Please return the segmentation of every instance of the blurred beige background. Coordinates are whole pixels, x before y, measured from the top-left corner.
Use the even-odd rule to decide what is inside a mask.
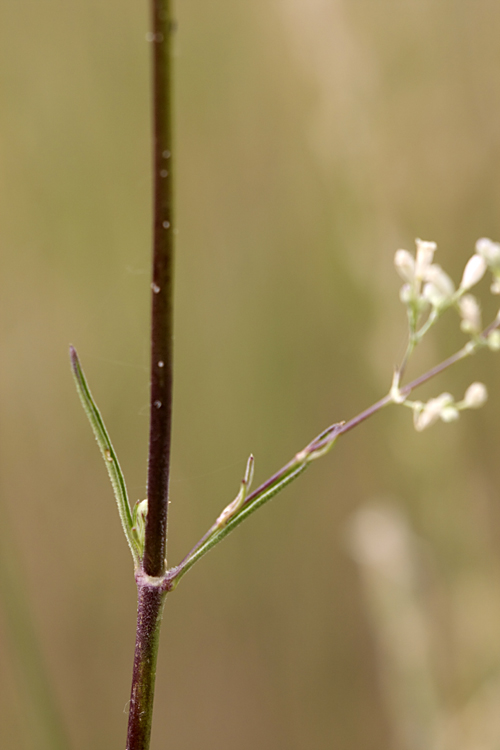
[[[178,247],[177,262],[174,463],[168,561],[175,565],[235,494],[249,453],[256,455],[256,481],[263,480],[330,422],[351,417],[389,389],[391,370],[405,348],[405,313],[392,263],[398,246],[413,249],[414,237],[438,241],[440,255],[435,259],[458,279],[478,237],[500,239],[500,6],[490,0],[177,0],[178,30],[175,56]],[[0,736],[2,749],[57,747],[47,740],[15,611],[12,581],[22,581],[48,679],[73,749],[101,750],[124,746],[135,625],[135,589],[128,552],[105,471],[71,381],[67,344],[74,343],[119,454],[133,501],[144,497],[147,445],[150,195],[147,20],[146,1],[4,2],[0,9]],[[467,712],[472,740],[464,732],[452,747],[497,750],[500,728],[493,726],[481,745],[473,732],[500,693],[500,358],[485,353],[440,378],[421,397],[449,390],[459,397],[474,378],[484,381],[491,392],[487,408],[416,435],[406,410],[390,409],[343,439],[325,459],[194,568],[167,602],[160,652],[152,749],[192,750],[429,750],[438,723]],[[427,649],[419,663],[432,708],[420,720],[410,676],[390,667],[396,657],[382,647],[393,595],[384,611],[374,604],[378,583],[352,558],[347,537],[353,513],[376,497],[395,507],[417,550],[413,563],[419,583],[405,595],[411,600]],[[455,319],[431,336],[411,372],[422,371],[460,346],[462,340]],[[394,698],[410,680],[405,707],[416,722],[429,722],[429,735],[405,734]],[[398,635],[409,652],[416,648],[411,618],[402,618]],[[51,702],[47,684],[37,690]]]

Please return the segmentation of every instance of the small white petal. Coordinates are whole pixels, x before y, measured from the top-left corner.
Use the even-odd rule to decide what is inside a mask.
[[[414,411],[414,426],[417,431],[422,431],[433,424],[442,416],[442,412],[453,404],[453,397],[448,393],[444,393],[436,398],[431,399],[426,403],[421,411]]]
[[[439,417],[439,412],[435,412],[426,408],[424,408],[420,413],[414,412],[414,426],[417,431],[422,431],[437,421]]]
[[[449,405],[454,403],[453,397],[449,392],[444,392],[435,398],[429,401],[436,402],[442,408]]]
[[[422,295],[424,299],[428,301],[434,307],[438,308],[447,302],[449,298],[441,292],[442,291],[432,283],[426,283],[423,289]]]
[[[412,289],[410,285],[411,284],[405,284],[401,287],[399,295],[400,299],[403,304],[408,304],[412,299]]]
[[[493,241],[487,238],[481,238],[476,243],[475,248],[477,253],[481,255],[489,266],[500,266],[500,244]]]
[[[455,421],[459,418],[459,411],[454,405],[450,405],[445,407],[441,410],[440,417],[442,421],[447,423]]]
[[[483,256],[478,254],[475,254],[470,258],[465,267],[460,287],[467,290],[479,282],[479,281],[483,276],[487,267],[486,262]]]
[[[440,290],[443,295],[450,298],[455,292],[455,288],[452,280],[443,270],[438,264],[432,264],[426,269],[425,280],[431,283]]]
[[[462,297],[459,302],[460,315],[462,319],[461,328],[464,332],[471,333],[479,333],[482,327],[480,307],[475,297],[469,294]]]
[[[490,288],[490,291],[495,295],[500,295],[500,278],[496,277],[495,278]]]
[[[395,254],[394,263],[397,271],[404,280],[411,283],[414,279],[415,273],[415,260],[409,252],[403,249],[399,249]]]
[[[463,401],[466,408],[479,408],[486,402],[488,394],[487,395],[487,390],[484,384],[479,382],[475,382],[470,385],[465,394]]]

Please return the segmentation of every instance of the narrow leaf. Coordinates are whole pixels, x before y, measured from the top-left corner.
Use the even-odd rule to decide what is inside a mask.
[[[140,563],[140,553],[139,546],[133,532],[133,521],[124,477],[119,464],[118,459],[99,411],[92,397],[75,349],[71,345],[70,354],[73,374],[80,399],[93,431],[105,463],[113,489],[123,530],[131,551],[135,566],[138,567]]]
[[[260,507],[270,500],[303,472],[307,468],[309,464],[305,462],[300,464],[291,471],[265,490],[262,494],[256,496],[248,505],[244,505],[241,509],[239,513],[229,519],[223,527],[219,528],[214,524],[214,533],[199,547],[176,568],[173,568],[169,577],[171,581],[175,581],[175,586],[182,576],[203,556],[241,523]]]

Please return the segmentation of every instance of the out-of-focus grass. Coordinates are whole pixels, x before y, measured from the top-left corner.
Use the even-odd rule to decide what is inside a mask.
[[[414,534],[403,514],[390,501],[379,502],[363,507],[354,514],[347,536],[351,553],[360,566],[368,610],[377,647],[381,690],[391,722],[392,746],[405,750],[493,750],[500,742],[500,725],[497,708],[500,691],[500,648],[496,634],[500,625],[500,607],[498,565],[486,560],[454,570],[454,580],[445,585],[437,573],[433,550]],[[450,662],[454,667],[453,673],[449,670]]]
[[[249,452],[256,456],[256,480],[263,479],[328,423],[351,416],[384,392],[403,347],[404,319],[391,259],[398,246],[410,247],[415,236],[438,241],[441,264],[458,276],[478,236],[499,237],[500,9],[490,2],[456,3],[308,0],[244,3],[179,0],[176,62],[178,230],[174,452],[169,558],[175,564],[235,494]],[[66,347],[75,343],[121,459],[133,501],[144,496],[147,426],[150,199],[147,4],[90,0],[85,3],[3,3],[0,13],[0,258],[0,409],[0,499],[11,517],[42,652],[75,749],[114,747],[124,736],[134,633],[135,593],[130,562],[103,467],[72,387]],[[153,747],[194,748],[386,749],[390,730],[377,677],[375,650],[357,571],[343,550],[341,528],[358,504],[375,493],[394,493],[420,535],[432,546],[443,587],[444,633],[455,633],[456,582],[468,571],[480,582],[495,576],[499,535],[497,441],[500,405],[497,360],[483,356],[447,375],[434,387],[462,393],[472,379],[484,380],[492,393],[487,409],[415,436],[407,414],[390,410],[339,443],[334,452],[192,572],[168,601],[160,657]],[[24,693],[15,680],[16,657],[1,625],[0,734],[5,750],[25,743]],[[441,679],[450,704],[471,690],[490,668],[478,654],[458,663],[447,655],[445,636]],[[422,367],[449,353],[460,340],[455,330],[445,329],[422,354]],[[485,620],[466,608],[472,622],[458,629],[465,634]]]

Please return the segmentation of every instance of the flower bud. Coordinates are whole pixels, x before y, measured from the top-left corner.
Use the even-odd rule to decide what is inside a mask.
[[[417,431],[422,431],[433,424],[437,421],[439,417],[439,413],[434,410],[424,408],[420,413],[414,412],[414,426]]]
[[[500,351],[500,330],[494,330],[488,335],[487,340],[487,344],[488,348],[492,351]]]
[[[485,273],[487,267],[486,262],[483,256],[478,254],[474,254],[467,263],[465,267],[460,287],[462,289],[468,290],[473,286],[478,283]]]
[[[448,393],[444,393],[436,398],[431,399],[421,408],[414,411],[414,426],[417,431],[422,431],[436,422],[440,418],[442,417],[442,413],[450,408],[453,404],[453,397]]]
[[[496,275],[492,284],[490,288],[491,293],[495,295],[500,295],[500,278]]]
[[[144,548],[145,540],[146,521],[148,510],[148,499],[141,500],[143,501],[138,501],[134,507],[133,517],[134,523],[134,529],[136,537],[142,549]]]
[[[440,417],[442,421],[447,423],[455,421],[459,418],[459,411],[455,405],[446,406],[441,410]]]
[[[478,303],[476,299],[473,295],[468,294],[462,297],[459,302],[459,309],[462,320],[461,325],[461,330],[467,333],[476,334],[480,332],[482,327],[481,316],[481,311]]]
[[[416,244],[417,248],[415,270],[415,278],[422,281],[425,277],[426,272],[428,268],[432,263],[433,257],[437,247],[436,243],[416,239]]]
[[[396,252],[394,260],[395,267],[400,276],[406,281],[412,283],[415,275],[415,261],[412,255],[408,251],[401,249]]]
[[[240,489],[235,499],[230,504],[226,506],[217,519],[215,523],[219,528],[223,528],[229,520],[235,516],[240,510],[245,501],[247,495],[250,489],[252,483],[254,472],[254,459],[253,455],[250,455],[247,463],[244,477],[240,485]]]
[[[468,388],[464,396],[463,403],[466,408],[479,408],[486,402],[488,394],[487,395],[487,390],[484,384],[479,382],[473,382]]]
[[[487,238],[482,238],[477,241],[475,246],[476,252],[483,257],[489,267],[500,267],[500,245]]]
[[[411,285],[407,283],[401,287],[399,295],[401,302],[406,305],[410,303],[413,298]]]

